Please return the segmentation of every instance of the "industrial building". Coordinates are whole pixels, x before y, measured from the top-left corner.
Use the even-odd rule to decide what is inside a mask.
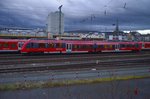
[[[56,34],[60,33],[59,32],[59,28],[61,31],[60,30],[61,34],[64,33],[64,14],[61,12],[61,20],[60,18],[59,19],[60,15],[59,14],[60,12],[58,11],[54,12],[49,13],[48,17],[47,18],[47,33]],[[61,21],[60,23],[60,19]],[[61,23],[61,25],[59,24]]]

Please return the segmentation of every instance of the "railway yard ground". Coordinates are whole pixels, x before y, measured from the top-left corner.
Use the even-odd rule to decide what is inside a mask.
[[[60,86],[69,85],[89,83],[97,83],[105,81],[124,80],[130,79],[145,78],[149,78],[150,76],[150,51],[140,51],[142,52],[130,53],[132,52],[113,53],[85,54],[87,53],[81,54],[55,54],[33,55],[10,54],[4,53],[6,54],[0,54],[0,90],[8,90],[27,89],[34,88],[49,87]]]

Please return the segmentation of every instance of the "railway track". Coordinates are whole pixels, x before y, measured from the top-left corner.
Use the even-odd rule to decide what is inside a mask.
[[[0,60],[4,60],[9,59],[7,60],[12,59],[29,59],[29,58],[33,59],[44,58],[51,58],[66,57],[76,57],[81,56],[79,57],[92,56],[111,56],[116,55],[114,56],[127,55],[138,55],[136,54],[141,55],[146,54],[150,54],[150,51],[143,51],[135,53],[128,52],[124,52],[114,53],[116,52],[103,53],[89,54],[90,53],[75,54],[76,53],[72,54],[42,54],[32,55],[28,55],[14,54],[3,54],[1,55],[0,53]]]
[[[3,60],[0,60],[0,65],[1,65],[0,67],[5,67],[6,65],[10,65],[14,64],[12,65],[21,64],[25,64],[40,63],[46,63],[53,62],[51,63],[62,62],[69,62],[67,61],[75,62],[79,60],[82,61],[97,60],[104,60],[113,59],[111,58],[116,59],[123,59],[127,58],[130,59],[140,57],[140,58],[145,57],[150,57],[150,54],[144,54],[142,55],[126,55],[112,56],[114,55],[110,56],[101,56],[97,55],[93,56],[82,56],[78,57],[80,56],[68,57],[61,57],[55,58],[57,57],[53,58],[46,57],[42,58],[41,57],[39,58],[34,58],[36,59],[31,58],[30,60],[30,58],[26,59],[19,59],[15,60],[17,59],[13,59],[5,60],[7,59]]]
[[[4,55],[0,55],[0,73],[11,73],[18,72],[37,71],[52,70],[71,69],[92,68],[104,68],[117,67],[119,68],[124,67],[143,66],[149,66],[150,68],[150,52],[148,51],[144,52],[134,53],[111,53],[93,54],[73,54],[69,55],[65,54],[61,55],[53,54],[43,55],[25,56],[20,55],[16,54],[17,56],[8,55],[7,57],[7,53],[5,58]]]
[[[88,61],[84,62],[86,61],[83,62],[83,61],[63,63],[57,63],[53,64],[49,63],[48,65],[48,63],[44,64],[38,64],[34,66],[22,67],[18,68],[20,67],[10,68],[12,67],[8,68],[2,68],[0,69],[0,73],[8,73],[21,72],[36,71],[53,70],[57,70],[70,69],[74,69],[91,68],[106,68],[115,67],[119,68],[124,67],[134,67],[145,66],[149,67],[150,62],[150,58],[136,58],[134,59],[125,59],[119,60],[121,59],[105,60],[93,60],[86,62]]]

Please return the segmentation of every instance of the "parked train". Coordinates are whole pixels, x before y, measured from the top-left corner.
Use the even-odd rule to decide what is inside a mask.
[[[55,52],[66,53],[83,52],[103,52],[108,51],[106,52],[117,51],[140,51],[141,49],[144,50],[150,50],[150,42],[111,42],[93,41],[85,41],[77,40],[79,41],[67,40],[34,40],[14,39],[0,39],[0,52],[19,52],[21,50],[22,53],[39,53],[50,52],[48,53]],[[23,49],[20,48],[23,46]]]
[[[114,52],[131,51],[140,51],[142,48],[142,43],[138,42],[110,42],[94,41],[90,41],[72,40],[30,40],[26,42],[25,43],[21,49],[21,53],[50,53],[55,52],[64,53],[87,52],[106,52],[104,51],[110,52]]]
[[[0,50],[1,54],[3,52],[17,52],[21,50],[21,48],[23,45],[27,40],[19,39],[0,39]]]

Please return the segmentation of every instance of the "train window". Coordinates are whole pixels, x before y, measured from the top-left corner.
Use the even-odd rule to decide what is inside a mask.
[[[55,46],[55,48],[59,48],[59,43],[56,43]]]
[[[104,45],[104,47],[106,50],[108,46],[106,45]]]
[[[90,50],[92,47],[92,45],[89,45]]]
[[[127,44],[128,49],[130,47],[132,47],[132,44]]]
[[[127,44],[124,46],[129,47],[129,45]]]
[[[66,44],[64,43],[62,43],[62,48],[65,48],[66,46]]]
[[[86,49],[88,48],[88,45],[83,45],[85,50]]]
[[[101,45],[98,45],[98,48],[101,48]]]
[[[98,47],[96,43],[95,45],[94,43],[93,48],[97,48]]]
[[[8,48],[8,43],[4,43],[3,47],[6,48]]]
[[[88,47],[88,45],[82,45],[83,50],[84,49],[87,49]]]
[[[133,47],[132,44],[129,44],[129,47],[132,48]]]
[[[36,43],[32,43],[32,48],[38,48],[40,46]]]
[[[45,43],[39,43],[39,48],[45,48]]]
[[[78,45],[78,48],[81,49],[82,47],[82,45]]]
[[[13,48],[16,48],[17,47],[16,44],[11,44],[12,49]]]
[[[138,48],[139,46],[139,44],[135,44],[135,47]]]
[[[20,47],[21,49],[22,44],[20,43],[18,43],[18,47]]]
[[[104,47],[104,45],[99,45],[99,46],[102,50]]]
[[[115,49],[115,45],[112,45],[112,48]]]
[[[112,45],[109,45],[109,48],[112,49]]]
[[[128,44],[125,46],[130,47],[130,45]]]
[[[100,45],[98,45],[98,48],[100,48]]]
[[[47,42],[45,45],[46,48],[49,48],[49,44]]]
[[[62,48],[62,43],[59,43],[59,47]]]
[[[78,45],[74,45],[74,48],[77,49],[78,49]]]
[[[83,45],[80,46],[83,50],[84,46]]]
[[[90,47],[90,45],[86,45],[86,48],[89,49]]]
[[[87,45],[83,45],[83,48],[86,49],[87,47]]]
[[[53,47],[56,48],[56,43],[55,44],[54,42]]]
[[[77,45],[72,45],[72,48],[75,49],[77,48]]]
[[[0,44],[0,47],[2,47],[2,44]]]
[[[86,48],[89,49],[90,47],[90,45],[87,45]]]
[[[53,48],[54,46],[54,44],[52,42],[50,45],[49,43],[49,48]]]
[[[106,45],[109,50],[110,46],[111,45]]]
[[[83,49],[83,45],[80,45],[80,48]]]
[[[53,48],[53,43],[49,43],[49,48]]]
[[[77,49],[77,45],[72,45],[73,50],[74,49]]]
[[[127,46],[124,44],[120,44],[121,49],[122,48],[125,48]]]
[[[31,43],[28,43],[26,46],[26,48],[31,48]]]
[[[62,44],[60,43],[56,43],[55,46],[57,48],[61,48],[62,46]]]
[[[34,43],[29,44],[31,45],[31,48],[33,48],[33,45]]]
[[[87,49],[90,49],[92,47],[89,45],[87,45]]]
[[[110,45],[107,45],[108,50],[110,47]]]
[[[72,49],[76,48],[75,47],[75,45],[72,45]]]
[[[60,44],[59,42],[58,47],[61,48],[62,46],[61,42]]]
[[[82,47],[79,45],[77,45],[77,48],[80,49]]]
[[[86,45],[82,45],[82,48],[85,49],[86,49]]]

